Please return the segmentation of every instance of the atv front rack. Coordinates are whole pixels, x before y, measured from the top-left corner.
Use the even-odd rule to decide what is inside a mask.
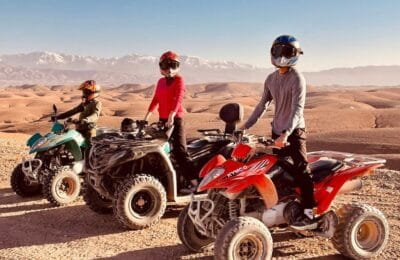
[[[384,159],[377,158],[366,155],[347,153],[343,152],[331,151],[314,151],[316,152],[311,152],[307,153],[309,159],[309,163],[320,159],[323,158],[335,159],[341,161],[346,164],[349,165],[357,166],[357,167],[369,165],[374,164],[382,164],[386,163],[386,160]]]

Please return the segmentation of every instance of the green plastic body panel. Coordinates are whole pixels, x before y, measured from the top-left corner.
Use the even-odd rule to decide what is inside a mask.
[[[35,143],[37,141],[43,137],[40,133],[35,133],[35,134],[31,136],[28,140],[26,144],[28,145],[26,146],[32,147]]]
[[[30,153],[39,153],[44,152],[64,144],[69,151],[73,154],[75,160],[82,160],[83,156],[80,148],[86,148],[88,145],[87,141],[84,138],[77,130],[71,129],[65,133],[59,134],[50,133],[37,140],[31,147]]]

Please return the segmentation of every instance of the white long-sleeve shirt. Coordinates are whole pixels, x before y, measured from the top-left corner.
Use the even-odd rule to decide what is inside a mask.
[[[247,129],[254,125],[267,109],[272,100],[275,104],[275,112],[272,123],[272,131],[278,135],[285,131],[290,135],[295,128],[305,128],[304,111],[306,92],[306,83],[303,75],[294,68],[292,67],[284,74],[280,74],[278,70],[270,74],[265,81],[263,95],[260,101],[257,105],[245,124],[245,128]]]

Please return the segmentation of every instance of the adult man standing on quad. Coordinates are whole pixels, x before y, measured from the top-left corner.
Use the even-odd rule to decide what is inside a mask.
[[[313,193],[313,185],[308,166],[306,146],[305,120],[303,114],[306,95],[306,83],[302,74],[294,67],[296,64],[300,55],[303,54],[299,43],[295,37],[288,35],[280,35],[273,43],[270,51],[272,64],[279,69],[267,76],[264,86],[263,96],[242,129],[248,129],[253,126],[264,113],[272,101],[275,100],[275,112],[272,123],[272,138],[275,139],[275,145],[282,149],[274,149],[279,156],[292,158],[293,164],[288,170],[293,176],[301,188],[302,204],[304,208],[304,213],[292,226],[300,229],[304,229],[313,224],[313,209],[316,205]]]
[[[100,86],[96,84],[96,81],[92,80],[88,80],[83,82],[78,89],[82,91],[82,102],[76,107],[70,110],[52,117],[53,122],[56,119],[64,119],[74,115],[80,112],[79,119],[74,119],[73,121],[76,125],[79,132],[84,136],[86,140],[90,141],[90,138],[96,136],[96,130],[97,122],[101,113],[102,105],[101,101],[98,99],[100,91]]]
[[[172,51],[167,51],[161,55],[159,62],[160,72],[163,76],[158,81],[153,98],[149,106],[148,111],[145,116],[144,120],[147,121],[158,104],[159,120],[165,123],[167,127],[175,126],[174,127],[171,137],[173,149],[172,147],[172,152],[179,165],[184,169],[185,177],[190,183],[189,187],[181,190],[182,193],[189,193],[194,192],[198,184],[196,172],[193,170],[193,166],[189,154],[187,153],[186,138],[183,119],[184,111],[182,104],[185,91],[185,84],[182,76],[178,74],[180,62],[178,54],[177,54]]]

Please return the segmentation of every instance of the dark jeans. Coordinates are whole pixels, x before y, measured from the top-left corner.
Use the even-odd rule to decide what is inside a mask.
[[[288,138],[290,145],[281,149],[274,149],[273,152],[282,158],[286,157],[290,157],[293,161],[293,165],[285,163],[283,167],[286,170],[294,177],[295,181],[299,186],[301,190],[302,203],[305,208],[312,208],[316,206],[316,203],[314,199],[314,187],[313,182],[310,175],[310,171],[308,167],[307,153],[306,146],[306,134],[305,129],[297,128],[292,133]],[[272,138],[275,139],[280,136],[272,132]]]
[[[184,177],[189,181],[198,178],[198,172],[194,168],[191,158],[187,151],[186,140],[186,136],[184,127],[184,123],[182,118],[178,118],[174,117],[174,128],[171,137],[170,141],[172,145],[172,153],[175,159],[183,171],[184,173]],[[160,118],[160,121],[168,122],[166,121],[168,120]]]

